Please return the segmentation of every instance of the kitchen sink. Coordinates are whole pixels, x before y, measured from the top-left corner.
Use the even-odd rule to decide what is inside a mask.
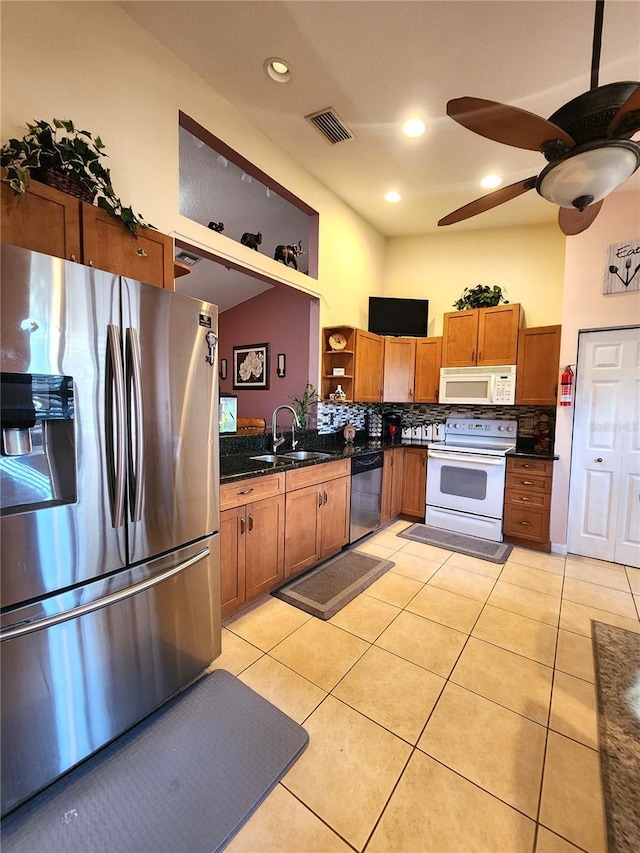
[[[287,460],[281,456],[274,454],[263,454],[259,455],[250,457],[251,460],[262,462],[277,464],[286,464]]]
[[[282,455],[287,458],[302,461],[321,459],[328,459],[332,458],[332,454],[328,453],[300,450],[302,451],[295,451],[283,454]]]

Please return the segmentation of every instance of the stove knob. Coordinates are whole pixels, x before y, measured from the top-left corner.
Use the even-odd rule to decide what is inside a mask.
[[[501,426],[498,426],[498,431],[504,431],[505,427],[503,425],[499,425]]]
[[[508,432],[512,432],[513,430],[513,426],[507,426],[507,428],[506,428]]]

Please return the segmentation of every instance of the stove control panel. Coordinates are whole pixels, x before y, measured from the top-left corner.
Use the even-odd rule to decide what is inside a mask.
[[[465,418],[450,417],[446,419],[445,426],[445,433],[460,436],[476,436],[484,438],[496,437],[503,438],[511,438],[515,439],[517,435],[517,420],[504,420]]]

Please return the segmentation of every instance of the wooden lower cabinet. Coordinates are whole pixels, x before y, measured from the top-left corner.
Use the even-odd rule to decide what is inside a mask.
[[[337,552],[349,541],[350,485],[350,460],[339,461],[287,472],[287,485],[285,519],[285,553],[284,576],[288,578],[295,575]]]
[[[221,568],[222,614],[224,619],[242,604],[278,584],[283,579],[284,551],[284,496],[280,496],[257,501],[248,505],[221,512]]]
[[[381,518],[382,525],[402,512],[404,448],[399,447],[384,451],[384,459],[382,485]]]
[[[516,457],[507,457],[507,464],[503,533],[505,541],[537,550],[550,551],[550,539],[549,535],[553,461]]]
[[[423,521],[425,516],[427,448],[407,447],[404,452],[401,513],[407,515],[419,518]]]
[[[284,556],[285,482],[283,473],[223,485],[220,490],[221,502],[221,571],[222,617],[226,618],[245,602],[278,585],[283,580]]]

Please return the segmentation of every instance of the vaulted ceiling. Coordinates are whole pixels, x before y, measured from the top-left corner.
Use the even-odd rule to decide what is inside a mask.
[[[297,2],[234,0],[161,2],[121,2],[123,9],[201,76],[302,167],[339,196],[383,234],[391,236],[436,232],[438,218],[485,193],[478,182],[487,174],[499,174],[504,186],[538,173],[546,163],[541,154],[493,142],[464,129],[446,115],[447,100],[473,95],[516,106],[547,118],[563,104],[590,88],[595,1],[591,0],[369,0],[304,0]],[[636,0],[606,0],[599,84],[640,79],[640,2]],[[556,221],[557,209],[532,191],[488,212],[447,228],[459,230]],[[331,106],[355,138],[332,145],[304,116]],[[273,56],[291,63],[290,81],[276,84],[264,71],[263,62]],[[412,114],[424,119],[427,133],[417,140],[402,136],[401,123]],[[392,205],[382,198],[390,188],[402,193],[402,201]],[[640,187],[637,173],[624,188]]]

